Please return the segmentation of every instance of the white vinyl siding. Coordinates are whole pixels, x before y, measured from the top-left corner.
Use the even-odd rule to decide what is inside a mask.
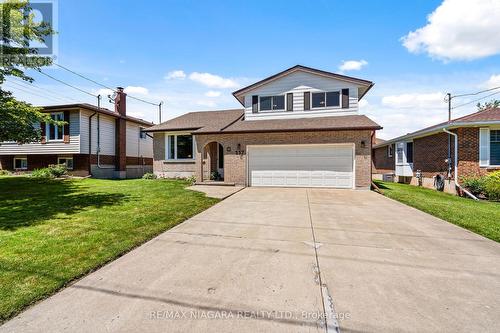
[[[322,144],[318,145],[284,145],[248,146],[248,176],[250,186],[307,187],[320,187],[353,188],[354,180],[354,148],[352,144],[339,145]]]
[[[152,138],[144,134],[142,139],[140,136],[141,125],[131,122],[127,122],[126,131],[126,146],[127,156],[134,157],[138,157],[153,158],[153,142]]]
[[[100,155],[115,155],[115,118],[107,115],[100,114],[99,118],[100,126]],[[93,113],[92,111],[88,111],[82,111],[81,122],[81,153],[85,154],[89,154],[89,118]],[[97,119],[98,115],[97,114],[92,117],[92,154],[97,154]]]
[[[20,145],[14,142],[0,144],[0,155],[30,154],[65,154],[80,153],[80,111],[74,110],[70,112],[69,131],[70,139],[68,144],[61,141],[48,141],[44,144],[38,143],[32,143]]]
[[[352,83],[325,77],[309,73],[298,71],[264,85],[248,92],[245,96],[245,118],[254,120],[263,119],[279,119],[292,118],[315,117],[320,117],[332,115],[346,115],[358,113],[358,86]],[[342,89],[349,89],[349,108],[341,108],[338,106],[304,111],[304,92],[324,92],[337,91],[341,92]],[[293,111],[287,112],[280,111],[272,112],[252,113],[252,95],[263,96],[285,95],[288,93],[293,93]],[[340,96],[340,104],[342,97]]]

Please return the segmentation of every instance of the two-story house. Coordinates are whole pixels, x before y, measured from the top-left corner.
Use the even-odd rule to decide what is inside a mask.
[[[115,100],[115,111],[96,107],[89,104],[80,104],[60,105],[43,107],[42,112],[50,113],[52,119],[64,121],[66,125],[60,126],[43,123],[39,125],[42,136],[41,142],[25,144],[19,144],[15,142],[0,142],[0,169],[19,171],[29,171],[55,164],[66,164],[69,173],[74,175],[83,176],[91,175],[98,178],[133,178],[142,176],[145,172],[152,172],[153,140],[144,130],[154,124],[126,115],[126,96],[122,88],[118,88]]]
[[[244,108],[233,110],[192,112],[151,127],[147,131],[154,134],[154,172],[161,177],[184,177],[194,175],[199,184],[214,178],[222,178],[224,182],[248,186],[327,187],[348,188],[369,188],[371,181],[371,146],[375,131],[382,128],[364,115],[359,114],[358,102],[374,84],[369,81],[332,73],[298,65],[234,92],[233,95]]]

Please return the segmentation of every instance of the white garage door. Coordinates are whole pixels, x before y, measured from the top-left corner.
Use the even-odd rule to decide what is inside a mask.
[[[270,146],[254,146],[248,147],[248,165],[250,186],[273,186],[296,187],[322,187],[353,188],[353,145],[272,145]]]

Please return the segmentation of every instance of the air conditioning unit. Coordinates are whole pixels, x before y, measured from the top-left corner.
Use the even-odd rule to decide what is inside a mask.
[[[388,182],[394,182],[394,174],[390,173],[386,173],[388,174],[383,174],[383,181]]]

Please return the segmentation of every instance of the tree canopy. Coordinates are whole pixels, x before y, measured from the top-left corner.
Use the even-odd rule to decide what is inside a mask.
[[[36,22],[34,13],[29,1],[15,0],[8,0],[0,4],[1,34],[0,51],[0,141],[16,141],[20,143],[39,141],[41,137],[41,133],[39,124],[43,122],[53,122],[48,115],[41,113],[39,108],[34,107],[29,103],[17,100],[10,91],[4,89],[2,85],[7,77],[13,76],[32,83],[34,79],[24,73],[28,69],[38,69],[52,63],[52,58],[48,56],[41,56],[36,48],[31,46],[32,42],[44,43],[46,37],[54,34],[50,22]]]

